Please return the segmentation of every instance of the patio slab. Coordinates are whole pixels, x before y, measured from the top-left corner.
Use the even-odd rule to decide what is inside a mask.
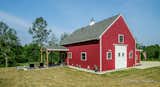
[[[141,61],[141,65],[133,67],[139,69],[144,69],[154,67],[160,66],[160,62],[158,61]]]

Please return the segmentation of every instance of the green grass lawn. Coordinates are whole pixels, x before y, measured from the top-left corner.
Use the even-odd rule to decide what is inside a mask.
[[[25,71],[21,70],[17,70],[14,68],[0,68],[0,87],[160,87],[160,67],[156,67],[142,70],[134,69],[130,69],[108,73],[102,75],[98,75],[90,73],[80,71],[73,69],[72,69],[65,67],[54,67],[56,68],[52,68],[40,70],[31,70]]]

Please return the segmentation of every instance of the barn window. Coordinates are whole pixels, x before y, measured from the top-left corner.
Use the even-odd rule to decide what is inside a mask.
[[[112,52],[106,52],[106,56],[107,60],[111,60],[112,58]]]
[[[120,57],[120,53],[118,53],[118,57]]]
[[[81,59],[82,61],[86,61],[87,60],[87,56],[86,52],[81,52]]]
[[[122,54],[122,57],[124,57],[124,51]]]
[[[129,58],[133,58],[133,52],[132,49],[129,53]]]
[[[124,35],[123,34],[119,34],[118,37],[118,42],[120,43],[124,43]]]
[[[67,54],[68,58],[70,58],[71,60],[72,56],[72,52],[68,52],[68,56]]]

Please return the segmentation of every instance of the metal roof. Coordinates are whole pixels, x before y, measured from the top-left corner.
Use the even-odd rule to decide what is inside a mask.
[[[116,15],[101,21],[96,23],[95,24],[90,26],[90,25],[83,27],[79,29],[78,29],[72,33],[72,34],[65,38],[63,38],[65,39],[61,41],[60,45],[66,45],[76,43],[88,41],[93,40],[98,40],[100,35],[104,32],[106,28],[114,22],[115,19],[116,21],[117,17],[119,17],[120,14],[119,14],[117,15]]]

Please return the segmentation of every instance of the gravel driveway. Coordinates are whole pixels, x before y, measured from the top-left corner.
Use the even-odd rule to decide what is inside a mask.
[[[160,66],[160,62],[156,61],[141,61],[141,65],[134,67],[135,68],[140,69],[144,69],[153,67]]]

